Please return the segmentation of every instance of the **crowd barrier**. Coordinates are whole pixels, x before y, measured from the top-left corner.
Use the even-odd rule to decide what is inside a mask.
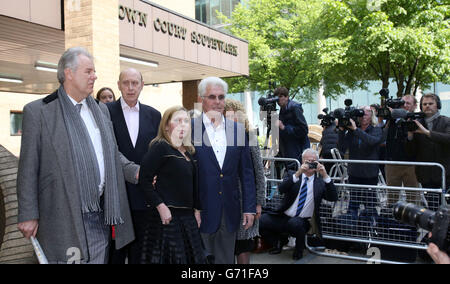
[[[441,164],[435,163],[405,162],[366,160],[342,160],[339,155],[335,155],[337,159],[320,159],[320,163],[335,163],[329,174],[335,183],[339,199],[335,202],[322,201],[320,212],[320,217],[322,228],[322,239],[327,243],[358,244],[366,248],[368,257],[361,257],[352,255],[331,253],[327,250],[319,249],[309,246],[306,240],[306,248],[312,253],[322,256],[355,260],[372,263],[409,263],[415,261],[415,254],[408,258],[406,254],[410,254],[427,248],[426,244],[422,242],[423,238],[428,232],[401,223],[393,218],[393,205],[398,201],[407,201],[427,208],[433,211],[437,210],[439,206],[446,204],[445,185],[445,169]],[[421,166],[429,166],[441,168],[442,173],[442,188],[420,188],[387,186],[381,174],[377,185],[348,184],[347,167],[351,162],[364,165],[371,164],[379,164]],[[276,171],[275,162],[291,162],[295,160],[299,168],[300,162],[294,159],[271,158],[263,157],[267,161],[273,161],[267,169],[267,175],[266,210],[272,211],[277,209],[283,197],[277,190],[277,186],[282,180]],[[397,248],[401,253],[403,248],[405,253],[404,259],[400,256],[400,260],[390,260],[390,254],[396,250],[392,248]]]

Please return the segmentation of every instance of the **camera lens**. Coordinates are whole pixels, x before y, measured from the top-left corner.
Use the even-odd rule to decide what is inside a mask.
[[[417,206],[411,203],[402,202],[398,202],[394,207],[394,216],[397,220],[415,227],[417,226],[426,230],[431,231],[433,227],[434,223],[434,216],[435,212],[426,209],[422,207]]]

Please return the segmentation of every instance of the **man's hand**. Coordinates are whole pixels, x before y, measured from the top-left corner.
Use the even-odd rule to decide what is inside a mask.
[[[440,250],[439,249],[434,243],[430,243],[427,249],[427,251],[428,253],[436,264],[450,264],[450,257],[444,252]]]
[[[325,179],[329,176],[328,175],[324,166],[325,165],[320,164],[322,163],[317,163],[317,172],[321,175],[323,179]]]
[[[28,221],[22,222],[18,224],[18,229],[21,231],[25,238],[30,239],[31,236],[36,237],[37,232],[38,228],[38,220],[32,220]]]
[[[414,121],[418,127],[418,129],[413,132],[415,133],[422,134],[427,136],[430,137],[430,131],[424,127],[421,123],[416,120],[414,120]]]
[[[279,129],[284,130],[285,128],[285,127],[282,121],[278,120],[278,124],[277,122]]]
[[[263,205],[257,204],[256,209],[256,214],[255,219],[257,220],[261,217],[262,213],[262,206]]]
[[[300,168],[299,168],[295,174],[297,178],[300,178],[302,174],[309,170],[309,164],[307,163],[303,163]]]
[[[351,124],[348,128],[351,130],[355,131],[357,129],[356,124],[354,120],[350,118],[349,120]]]
[[[251,227],[253,226],[254,219],[254,215],[253,214],[245,213],[244,212],[243,218],[243,222],[242,226],[243,225],[245,230],[246,230]]]

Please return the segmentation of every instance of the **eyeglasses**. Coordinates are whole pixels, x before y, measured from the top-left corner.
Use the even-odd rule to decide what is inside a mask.
[[[212,94],[208,96],[203,96],[203,97],[208,99],[211,100],[216,100],[218,97],[219,101],[223,101],[225,99],[225,95],[218,95],[220,96],[212,95]]]

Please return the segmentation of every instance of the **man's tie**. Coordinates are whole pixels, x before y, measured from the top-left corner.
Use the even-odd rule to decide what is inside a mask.
[[[76,104],[77,111],[80,113],[82,105],[83,104]]]
[[[296,215],[296,216],[300,215],[301,212],[304,206],[306,199],[307,195],[308,187],[307,188],[308,177],[305,177],[304,182],[300,190],[300,194],[298,204]]]

